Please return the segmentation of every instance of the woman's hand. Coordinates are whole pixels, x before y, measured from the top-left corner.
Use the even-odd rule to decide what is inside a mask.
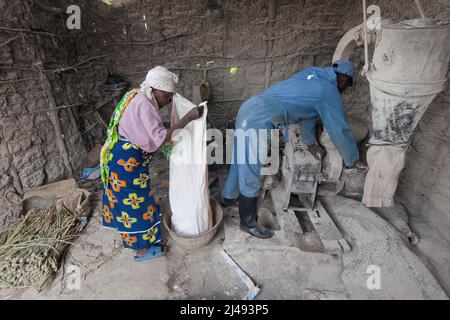
[[[204,107],[203,106],[199,106],[192,109],[178,122],[167,130],[166,138],[164,142],[169,141],[170,141],[175,130],[184,128],[188,123],[201,117],[202,117],[204,111]]]
[[[204,111],[204,107],[203,106],[199,106],[192,109],[185,115],[185,118],[189,120],[189,122],[200,118],[201,117],[202,117]]]

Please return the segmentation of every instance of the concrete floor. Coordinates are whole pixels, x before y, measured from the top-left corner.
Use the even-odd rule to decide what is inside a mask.
[[[352,251],[343,255],[334,256],[318,252],[308,252],[285,243],[277,230],[274,239],[262,240],[250,236],[238,229],[238,210],[236,206],[224,210],[224,220],[216,236],[208,246],[195,250],[187,250],[180,247],[164,234],[169,250],[166,256],[152,261],[136,262],[132,261],[133,251],[122,249],[120,237],[115,231],[102,228],[98,201],[90,222],[69,252],[64,265],[48,288],[39,294],[35,289],[0,290],[0,299],[222,299],[241,300],[249,290],[220,254],[223,247],[242,269],[262,289],[255,299],[448,299],[437,281],[396,230],[385,221],[357,201],[337,196],[322,199],[328,211],[352,247]],[[371,265],[377,265],[381,272],[381,289],[370,290],[367,286],[367,268]],[[67,288],[67,272],[71,265],[78,266],[81,274],[80,289]],[[225,175],[221,173],[219,182],[211,188],[211,196],[218,199]],[[162,207],[167,207],[167,189],[161,189]],[[161,179],[168,174],[164,165],[160,172],[155,172],[155,179]]]

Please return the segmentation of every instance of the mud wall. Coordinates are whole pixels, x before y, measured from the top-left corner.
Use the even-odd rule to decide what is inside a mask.
[[[268,85],[288,77],[300,69],[312,64],[321,65],[327,64],[331,58],[335,47],[344,31],[342,23],[345,14],[344,1],[277,1],[256,0],[242,1],[165,1],[138,1],[112,10],[112,24],[104,27],[112,33],[106,45],[113,53],[114,69],[121,74],[125,74],[135,86],[144,79],[147,70],[154,65],[163,64],[180,75],[179,92],[192,99],[193,86],[205,81],[209,83],[211,91],[210,116],[215,127],[224,128],[228,120],[235,116],[242,102],[249,97],[264,90]],[[237,67],[237,73],[230,72],[230,67]]]
[[[43,1],[38,4],[27,0],[0,1],[0,88],[0,231],[4,229],[21,214],[20,198],[24,192],[33,187],[61,180],[76,175],[82,159],[86,152],[81,133],[82,127],[79,115],[86,92],[91,85],[95,85],[95,64],[86,69],[86,63],[71,69],[79,61],[90,54],[97,47],[89,38],[89,33],[71,33],[65,27],[67,2],[63,1]],[[61,107],[61,106],[77,105],[73,107]],[[49,111],[56,107],[57,111]]]

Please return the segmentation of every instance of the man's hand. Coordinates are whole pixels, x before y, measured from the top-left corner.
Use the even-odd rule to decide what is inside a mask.
[[[322,160],[325,155],[325,151],[320,145],[316,144],[311,144],[313,145],[307,145],[308,151],[313,155],[316,160]]]

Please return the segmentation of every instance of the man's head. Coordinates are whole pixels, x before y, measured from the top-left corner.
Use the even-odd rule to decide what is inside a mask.
[[[142,88],[147,92],[150,88],[159,107],[163,107],[172,101],[172,97],[176,91],[176,84],[178,81],[178,77],[173,73],[161,66],[157,66],[150,70],[147,74],[145,81],[141,84],[141,88]]]
[[[351,87],[355,85],[355,67],[353,63],[347,60],[338,60],[334,62],[333,62],[332,66],[336,73],[337,77],[337,85],[340,93],[342,93],[347,87]]]

